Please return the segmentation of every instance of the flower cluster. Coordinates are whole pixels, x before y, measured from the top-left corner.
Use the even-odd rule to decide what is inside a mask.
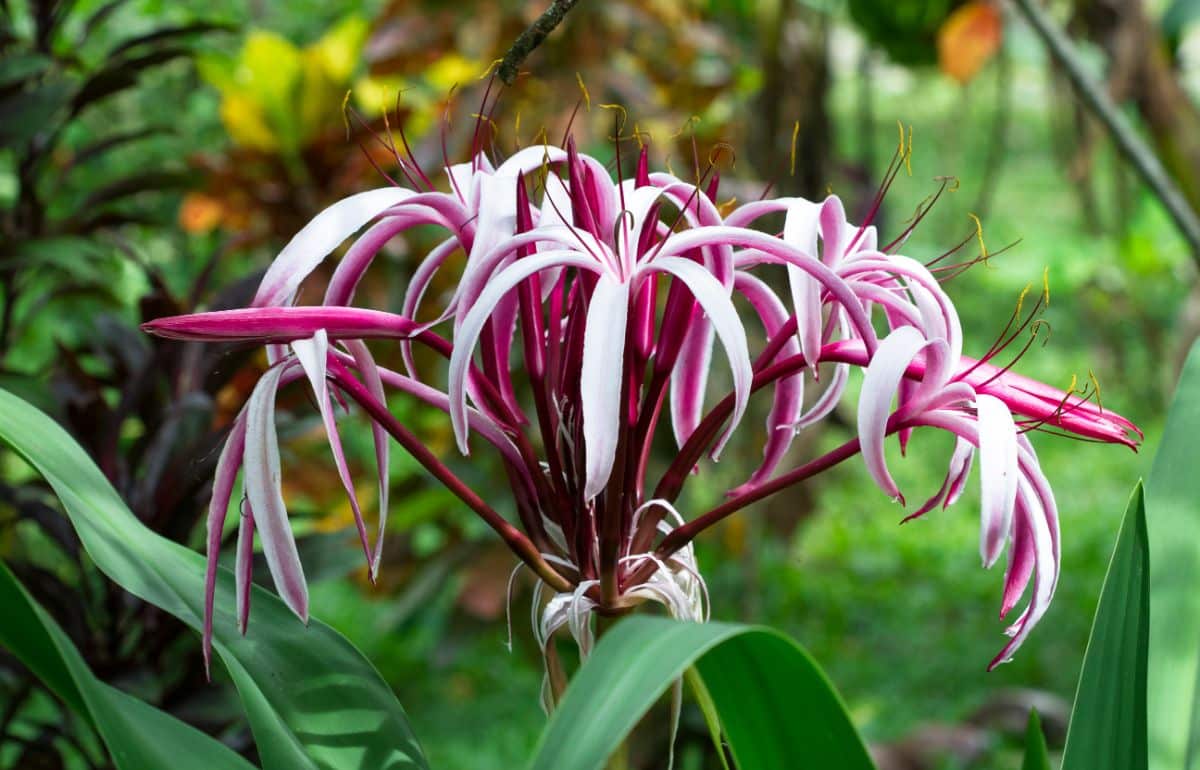
[[[747,506],[861,452],[871,476],[889,497],[905,501],[885,463],[885,441],[895,435],[903,446],[916,428],[939,428],[957,437],[943,485],[912,517],[957,500],[977,454],[982,488],[981,554],[988,567],[1009,547],[1001,614],[1006,616],[1033,582],[1027,606],[1007,631],[1012,637],[991,665],[1007,660],[1046,611],[1059,576],[1059,532],[1055,500],[1027,435],[1036,428],[1135,447],[1137,428],[1080,393],[1062,392],[1020,376],[994,361],[1017,338],[1037,330],[1036,311],[1018,312],[980,361],[965,356],[957,311],[937,278],[957,271],[898,254],[903,238],[881,245],[874,226],[848,223],[841,201],[780,197],[721,207],[712,167],[691,182],[650,169],[643,149],[631,179],[618,175],[568,144],[525,148],[496,166],[483,154],[445,169],[445,189],[438,188],[410,155],[397,158],[408,182],[350,196],[318,214],[282,251],[267,271],[250,308],[159,319],[145,326],[151,333],[180,339],[253,341],[265,345],[271,365],[236,420],[218,465],[208,526],[207,653],[218,552],[238,470],[245,474],[236,567],[241,624],[247,621],[252,543],[256,532],[281,598],[304,619],[308,593],[281,492],[279,451],[273,423],[276,392],[290,382],[306,379],[313,392],[373,576],[387,508],[389,437],[395,440],[495,530],[552,593],[534,626],[544,644],[564,626],[587,649],[591,613],[618,614],[646,601],[659,601],[676,617],[704,619],[708,608],[690,543],[698,533]],[[461,452],[486,443],[497,452],[510,482],[518,520],[510,523],[386,409],[388,390],[402,392],[448,414]],[[683,485],[707,455],[715,461],[742,421],[752,396],[765,389],[771,398],[761,464],[714,509],[686,517],[674,507]],[[355,291],[382,246],[412,227],[440,227],[445,239],[416,265],[399,313],[353,307]],[[373,424],[379,478],[380,526],[373,548],[338,437],[333,398],[356,402]],[[797,432],[825,418],[842,401],[852,367],[864,370],[855,439],[798,467],[781,468]],[[299,286],[341,243],[365,227],[335,267],[320,306],[294,306]],[[423,311],[427,292],[455,254],[466,255],[454,292],[437,314]],[[396,340],[403,354],[404,372],[378,366],[366,340]],[[445,358],[447,372],[423,377],[414,362],[416,345]],[[719,400],[709,379],[717,346],[733,389]],[[655,445],[674,441],[670,462],[655,462]],[[755,226],[783,219],[782,232]]]

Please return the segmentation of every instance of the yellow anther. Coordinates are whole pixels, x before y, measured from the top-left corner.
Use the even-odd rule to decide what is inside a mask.
[[[351,130],[348,115],[349,103],[351,96],[351,90],[348,89],[343,98],[341,106],[341,110],[343,122],[345,128],[347,141],[349,139],[351,134]]]
[[[677,138],[682,135],[685,131],[692,130],[694,134],[694,126],[700,122],[701,122],[701,118],[696,115],[691,115],[685,122],[681,128],[676,133],[672,134],[672,138]]]
[[[731,158],[730,168],[736,168],[736,152],[733,146],[727,142],[723,141],[717,141],[710,150],[708,157],[708,163],[710,167],[716,166],[723,152],[728,153]]]
[[[791,140],[790,167],[790,175],[794,176],[796,167],[797,144],[800,125],[799,120],[794,122]]]
[[[1089,378],[1095,390],[1096,394],[1097,405],[1102,413],[1103,411],[1103,406],[1101,396],[1101,390],[1099,381],[1093,371],[1089,369]]]
[[[580,73],[576,71],[577,82],[583,96],[586,110],[590,112],[591,106],[590,94],[586,86]]]
[[[646,147],[642,137],[645,135],[647,139],[651,139],[650,133],[641,131],[639,124],[635,122],[635,125],[633,131],[633,137],[637,141],[640,151]]]
[[[502,64],[503,60],[502,58],[497,58],[492,61],[483,73],[479,76],[478,80],[482,80],[490,76],[497,67]]]
[[[494,120],[489,116],[479,113],[471,113],[471,117],[472,117],[478,120],[485,121],[492,127],[492,129],[498,133],[498,127]]]
[[[1044,267],[1043,280],[1043,302],[1048,307],[1050,300],[1050,292],[1048,278],[1048,266]]]
[[[622,139],[622,135],[627,119],[627,111],[622,105],[614,103],[604,103],[597,105],[603,109],[614,110],[619,112],[619,122],[616,129],[616,135],[610,138],[611,141],[618,141]]]
[[[905,165],[908,176],[912,177],[912,170],[911,161],[913,149],[912,147],[913,137],[913,129],[911,123],[908,128],[908,134],[907,149],[905,155]]]
[[[1022,291],[1019,296],[1014,315],[1018,319],[1020,317],[1025,299],[1031,290],[1033,284],[1027,284]]]
[[[978,216],[972,212],[967,215],[974,221],[976,229],[976,237],[979,244],[981,257],[985,264],[987,264],[989,256],[984,240],[982,224]]]
[[[960,181],[957,176],[951,175],[935,176],[933,181],[935,181],[947,184],[946,191],[952,193],[957,192],[960,187]]]

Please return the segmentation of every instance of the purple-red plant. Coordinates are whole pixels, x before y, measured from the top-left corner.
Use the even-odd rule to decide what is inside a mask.
[[[676,618],[704,619],[707,600],[690,544],[699,533],[749,505],[861,453],[872,477],[890,498],[905,502],[883,459],[886,437],[896,434],[903,446],[917,427],[941,428],[957,437],[943,486],[908,518],[958,500],[977,453],[982,487],[981,555],[988,567],[1009,549],[1001,615],[1008,614],[1032,582],[1030,599],[992,665],[1008,660],[1046,610],[1059,575],[1059,531],[1055,501],[1027,435],[1039,428],[1134,447],[1140,434],[1133,424],[1073,390],[1064,393],[1013,373],[994,360],[1021,336],[1036,337],[1041,299],[1025,314],[1020,306],[980,361],[965,357],[957,311],[934,274],[954,275],[966,265],[925,264],[897,252],[906,236],[881,247],[874,226],[849,224],[837,196],[819,203],[785,197],[753,201],[724,214],[716,203],[717,175],[710,169],[692,182],[650,170],[644,149],[631,179],[612,178],[605,164],[567,147],[530,146],[495,167],[483,153],[445,170],[448,189],[439,190],[409,153],[396,159],[408,182],[351,196],[320,213],[278,254],[249,308],[160,319],[144,326],[151,333],[181,339],[254,341],[266,345],[271,365],[238,417],[219,461],[209,519],[206,651],[210,642],[213,590],[221,536],[239,467],[245,474],[236,566],[241,624],[247,623],[252,537],[258,533],[277,590],[301,619],[308,615],[307,590],[281,491],[273,409],[277,390],[303,378],[312,388],[373,576],[387,508],[389,435],[490,525],[539,579],[535,626],[543,645],[564,625],[587,651],[592,613],[620,614],[648,600],[663,603]],[[448,413],[462,453],[484,442],[500,453],[520,520],[510,523],[387,410],[387,392],[398,391]],[[744,417],[750,397],[765,389],[771,398],[762,463],[713,510],[685,516],[674,508],[685,482],[707,455],[715,461]],[[418,225],[437,225],[446,236],[416,267],[399,313],[352,307],[356,286],[387,241]],[[379,479],[380,523],[374,549],[352,484],[334,419],[334,398],[355,401],[373,423]],[[864,369],[856,439],[798,467],[780,469],[796,432],[825,418],[842,399],[851,367]],[[293,307],[298,287],[342,242],[369,224],[336,265],[321,306]],[[457,287],[439,315],[422,313],[426,291],[456,251],[466,255]],[[404,352],[405,372],[378,366],[364,340],[396,340]],[[713,350],[719,341],[733,390],[720,400],[709,400]],[[418,372],[411,352],[421,345],[447,360],[446,378]],[[662,422],[668,422],[677,450],[663,469],[652,461]],[[761,326],[767,342],[752,355],[746,326]],[[782,233],[754,228],[772,213],[784,216]],[[789,290],[782,295],[764,278],[773,268]],[[543,586],[555,592],[542,608]]]

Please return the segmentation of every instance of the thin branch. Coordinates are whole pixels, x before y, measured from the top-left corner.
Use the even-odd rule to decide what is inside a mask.
[[[1190,247],[1194,259],[1200,262],[1200,219],[1162,165],[1157,156],[1142,140],[1099,84],[1088,74],[1079,60],[1072,43],[1035,0],[1010,0],[1024,16],[1045,44],[1050,54],[1067,75],[1082,101],[1102,122],[1125,159],[1137,170],[1143,181],[1161,201]]]
[[[577,4],[578,0],[553,0],[551,6],[517,38],[503,58],[498,69],[498,77],[507,85],[512,85],[518,74],[518,69],[521,64],[563,20],[567,13]]]

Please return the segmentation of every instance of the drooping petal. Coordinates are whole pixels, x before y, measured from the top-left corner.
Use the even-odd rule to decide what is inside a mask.
[[[204,604],[204,621],[202,637],[202,649],[205,666],[206,677],[210,676],[211,653],[216,580],[221,541],[228,509],[237,475],[242,463],[246,431],[246,414],[243,410],[235,419],[217,462],[206,526],[206,566]]]
[[[658,257],[650,264],[649,269],[665,272],[684,282],[707,316],[728,357],[734,386],[734,408],[727,427],[714,445],[711,455],[716,459],[744,414],[750,394],[753,372],[744,328],[726,288],[698,263],[679,257]]]
[[[281,475],[279,452],[274,422],[276,392],[285,367],[281,364],[270,369],[260,380],[252,394],[247,407],[247,422],[244,464],[245,487],[269,569],[281,598],[306,623],[309,609],[307,587],[280,487]]]
[[[372,562],[372,553],[365,522],[347,462],[337,426],[327,380],[327,368],[329,351],[328,338],[324,330],[318,330],[311,339],[293,341],[292,348],[311,385],[330,447],[338,475],[349,500],[360,542],[369,566]],[[373,581],[375,576],[372,568],[368,573]]]
[[[901,524],[919,517],[940,505],[944,508],[953,503],[952,496],[957,497],[954,493],[961,494],[963,484],[975,450],[971,442],[961,436],[956,438],[956,444],[949,463],[947,473],[940,488],[916,511],[903,519]]]
[[[980,394],[976,400],[979,429],[979,446],[981,486],[982,490],[981,509],[982,524],[980,549],[984,565],[989,568],[1000,555],[1011,528],[1018,484],[1018,452],[1016,428],[1010,410],[997,398]]]
[[[770,478],[792,444],[796,433],[795,425],[799,419],[803,408],[804,394],[804,374],[796,374],[781,379],[775,386],[771,408],[766,421],[767,438],[763,450],[763,461],[746,482],[730,491],[728,496],[735,496],[750,490]],[[786,322],[789,316],[783,303],[769,286],[762,281],[740,271],[735,278],[735,289],[748,299],[762,321],[768,338],[773,337]],[[776,360],[789,357],[799,352],[799,342],[791,337],[776,356]]]
[[[1029,603],[1018,619],[1006,631],[1012,638],[989,665],[989,671],[1002,663],[1009,661],[1047,610],[1054,594],[1058,576],[1058,560],[1049,522],[1053,517],[1044,505],[1044,500],[1034,489],[1034,485],[1024,478],[1020,482],[1018,494],[1023,498],[1019,509],[1023,516],[1023,526],[1027,527],[1033,544],[1034,558],[1032,594]]]
[[[703,409],[703,398],[707,385],[713,346],[713,327],[699,310],[693,310],[692,321],[688,326],[671,378],[670,402],[671,422],[677,445],[683,446],[699,424]]]
[[[247,500],[243,506],[242,514],[239,525],[236,549],[235,572],[236,607],[239,632],[244,635],[248,627],[251,599],[251,590],[253,583],[253,547],[255,528],[253,513],[250,505]]]
[[[596,284],[588,311],[584,334],[582,368],[580,384],[586,464],[585,500],[590,500],[600,493],[609,480],[617,447],[621,421],[621,382],[623,371],[630,286],[602,273]]]
[[[383,539],[386,528],[390,488],[390,438],[385,428],[373,420],[371,426],[375,452],[378,486],[378,512],[379,522],[374,555],[371,560],[371,573],[377,575],[382,555]],[[367,345],[360,340],[347,340],[345,344],[354,359],[355,366],[369,392],[381,403],[386,403],[386,396],[379,368]]]
[[[323,259],[347,238],[381,213],[415,194],[412,190],[396,187],[387,187],[352,195],[324,209],[296,234],[275,259],[264,276],[252,304],[257,307],[288,304],[301,283]]]
[[[865,463],[870,475],[889,497],[903,502],[903,498],[886,466],[884,447],[884,440],[893,398],[909,364],[926,345],[926,341],[919,331],[912,327],[901,327],[893,332],[880,343],[865,372],[858,410],[858,431]]]

